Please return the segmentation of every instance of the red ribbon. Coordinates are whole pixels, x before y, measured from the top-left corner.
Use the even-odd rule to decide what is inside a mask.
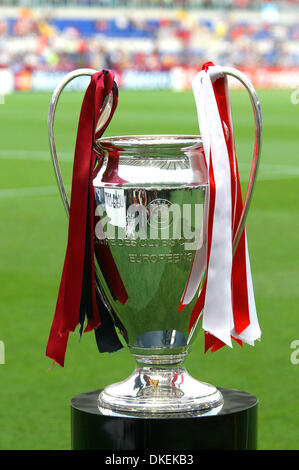
[[[94,191],[92,183],[94,169],[96,164],[96,155],[93,149],[94,140],[100,136],[108,126],[117,105],[117,93],[114,83],[114,75],[112,71],[104,70],[93,75],[84,97],[81,110],[77,135],[73,171],[68,236],[66,253],[54,318],[51,329],[46,352],[48,356],[63,367],[69,332],[74,331],[82,318],[82,311],[86,312],[88,322],[85,332],[97,328],[101,323],[96,297],[94,263],[94,224],[95,206]],[[96,133],[95,129],[98,122],[105,97],[112,91],[113,95],[113,106],[108,120],[103,128]]]
[[[227,81],[225,77],[219,77],[212,83],[217,103],[224,134],[226,135],[226,130],[224,127],[223,122],[227,125],[228,131],[228,138],[226,142],[228,152],[231,171],[232,205],[232,212],[233,216],[232,225],[232,234],[234,239],[243,208],[240,180],[238,170],[237,162],[235,158],[235,153],[234,138],[229,95],[227,85]],[[232,271],[232,297],[234,321],[236,331],[238,335],[250,324],[246,272],[245,230],[244,228],[233,258]],[[213,219],[216,189],[213,174],[213,168],[211,163],[209,171],[209,177],[210,193],[208,223],[207,266],[207,276],[201,292],[191,313],[189,328],[189,332],[198,318],[204,307],[208,274],[208,270],[213,224]],[[226,345],[223,342],[209,333],[205,332],[205,352],[211,348],[212,353]],[[209,67],[214,65],[211,61],[203,65],[202,70],[207,71]],[[241,341],[233,337],[231,337],[241,345]]]

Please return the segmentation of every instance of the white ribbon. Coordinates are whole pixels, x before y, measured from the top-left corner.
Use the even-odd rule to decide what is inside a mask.
[[[246,258],[246,270],[247,286],[248,298],[249,312],[250,324],[238,335],[233,327],[231,334],[236,338],[253,346],[254,346],[254,341],[261,339],[261,330],[258,321],[255,301],[251,271],[249,255],[246,233],[245,234]]]
[[[232,348],[231,336],[253,345],[255,340],[261,337],[261,332],[258,324],[253,289],[247,243],[246,239],[246,270],[250,324],[239,336],[235,331],[233,314],[231,281],[232,273],[232,210],[233,212],[231,192],[231,173],[227,146],[211,79],[221,76],[221,68],[213,66],[207,72],[203,70],[196,75],[192,82],[192,86],[197,109],[198,118],[208,170],[212,161],[216,190],[213,226],[205,301],[203,312],[203,329]],[[183,297],[184,303],[190,302],[201,281],[202,271],[194,261]],[[199,249],[195,256],[195,261],[201,259],[201,254]]]
[[[207,253],[207,243],[206,236],[208,225],[208,206],[209,192],[207,191],[205,195],[204,211],[202,224],[199,238],[191,269],[189,277],[183,294],[181,300],[181,306],[185,306],[191,302],[199,288],[201,282],[206,269]]]
[[[214,92],[209,73],[202,71],[194,79],[192,85],[198,113],[199,122],[208,168],[212,161],[216,189],[212,237],[211,244],[204,309],[202,326],[204,330],[216,337],[232,348],[231,333],[233,315],[231,285],[232,263],[232,215],[231,192],[231,178],[228,152]]]

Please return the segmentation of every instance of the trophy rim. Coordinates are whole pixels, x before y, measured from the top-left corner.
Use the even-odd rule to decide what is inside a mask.
[[[156,147],[176,147],[180,144],[182,151],[184,147],[190,147],[195,146],[202,145],[202,139],[200,134],[134,134],[127,134],[129,135],[112,136],[102,137],[96,140],[96,145],[102,146],[100,144],[108,143],[116,145],[121,145],[122,147],[139,146],[143,147],[145,145],[153,145]]]

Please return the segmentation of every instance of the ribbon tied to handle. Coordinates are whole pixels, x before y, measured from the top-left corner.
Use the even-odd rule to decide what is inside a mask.
[[[97,293],[95,281],[94,248],[95,199],[93,184],[93,179],[97,158],[93,148],[95,139],[101,136],[107,127],[115,111],[118,100],[117,88],[115,84],[113,71],[103,70],[92,75],[91,80],[84,97],[80,114],[76,143],[73,170],[69,222],[67,247],[54,318],[45,354],[63,367],[69,334],[74,331],[79,323],[81,335],[87,319],[87,324],[84,331],[95,330],[97,342],[102,340],[104,344],[98,345],[101,350],[112,351],[123,347],[116,334],[112,318],[101,301]],[[113,103],[109,117],[100,129],[97,129],[100,118],[105,108],[105,100],[111,92],[113,96]]]
[[[204,149],[204,155],[208,173],[209,189],[206,202],[207,236],[207,243],[197,250],[188,280],[181,299],[179,310],[183,310],[186,304],[190,303],[199,290],[203,273],[202,265],[206,267],[205,280],[191,314],[189,332],[201,316],[205,337],[205,352],[209,349],[213,352],[225,345],[232,346],[232,338],[242,345],[243,341],[252,345],[261,335],[257,317],[245,228],[243,230],[234,254],[233,243],[243,208],[240,180],[235,152],[234,137],[230,102],[227,79],[219,67],[208,61],[194,78],[192,85]],[[196,264],[201,260],[201,268]]]

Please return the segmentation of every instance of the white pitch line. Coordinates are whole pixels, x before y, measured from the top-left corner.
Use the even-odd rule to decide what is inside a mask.
[[[26,187],[14,188],[0,189],[0,199],[11,198],[21,197],[21,198],[25,197],[42,196],[50,196],[59,194],[58,186],[39,186],[37,187]],[[65,189],[69,190],[70,186],[68,185]]]
[[[257,180],[273,180],[298,178],[299,174],[299,167],[289,166],[291,167],[285,166],[285,167],[278,165],[269,165],[268,168],[264,166],[265,167],[260,168],[257,175]],[[240,172],[240,179],[242,182],[248,180],[249,174],[249,170],[245,173],[242,169]]]
[[[299,165],[291,165],[287,164],[285,165],[272,163],[263,163],[262,161],[258,173],[258,179],[279,179],[279,176],[297,177],[299,174]],[[0,149],[0,159],[36,160],[37,161],[51,161],[50,151],[44,150],[33,150],[11,149]],[[251,164],[248,162],[239,162],[238,164],[241,180],[245,180],[247,173],[249,174]],[[58,152],[59,161],[72,162],[74,157],[72,152]]]
[[[293,165],[271,164],[264,163],[260,166],[256,180],[263,181],[298,178],[299,176],[299,165]],[[50,196],[59,194],[58,186],[33,186],[31,187],[25,187],[0,189],[0,199],[20,197],[45,196]],[[46,161],[51,159],[49,151],[34,151],[15,149],[4,150],[0,148],[0,158],[28,160]],[[250,166],[250,162],[240,162],[238,166],[240,171],[240,180],[244,182],[248,181]],[[73,157],[72,152],[61,152],[59,158],[62,161],[72,161]],[[68,185],[66,190],[70,190],[70,185]]]
[[[14,150],[10,149],[0,149],[0,159],[13,159],[28,160],[47,161],[51,161],[50,151],[42,151],[32,150],[34,151],[18,149]],[[58,152],[58,157],[60,161],[71,161],[73,158],[73,154],[70,152]]]
[[[0,199],[20,197],[45,196],[50,196],[54,195],[59,194],[58,186],[34,186],[32,187],[24,187],[14,188],[0,189]],[[266,171],[263,169],[258,176],[257,180],[261,181],[298,178],[299,176],[299,167],[281,168],[276,170],[273,165],[272,171]],[[243,174],[243,172],[240,172],[240,178],[241,182],[248,182],[248,175]],[[70,185],[67,185],[65,190],[70,191]]]
[[[40,160],[42,161],[51,160],[50,151],[46,150],[33,150],[11,149],[0,149],[0,158],[3,159]],[[297,174],[299,170],[299,165],[280,164],[270,163],[264,163],[262,162],[259,169],[259,174],[267,172],[267,174],[273,171],[280,171],[283,173],[293,173]],[[58,152],[58,156],[59,160],[66,161],[72,161],[74,156],[72,152]],[[251,166],[250,162],[239,162],[238,165],[240,173],[247,171],[249,171]]]

